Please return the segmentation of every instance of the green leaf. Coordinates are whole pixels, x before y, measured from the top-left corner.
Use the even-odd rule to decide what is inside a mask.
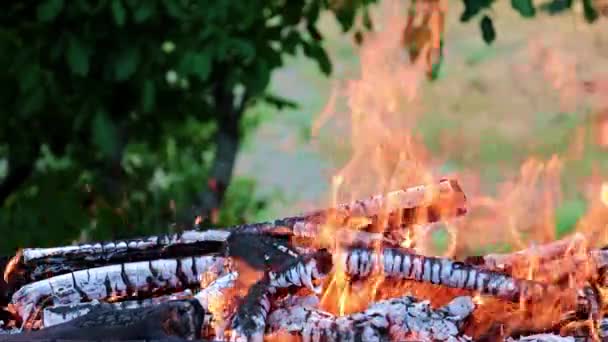
[[[62,10],[64,5],[64,0],[48,0],[37,6],[37,17],[39,21],[46,22],[50,22],[57,17]]]
[[[206,81],[210,73],[211,69],[211,56],[204,51],[195,53],[192,57],[192,71],[195,75],[199,77],[201,81]]]
[[[41,111],[43,109],[46,98],[46,94],[43,87],[39,85],[28,92],[21,98],[22,103],[19,107],[20,112],[26,117],[33,113]]]
[[[275,107],[279,110],[286,109],[298,109],[299,107],[297,103],[290,100],[286,98],[272,94],[265,94],[262,96],[262,100],[270,105],[274,106]]]
[[[140,23],[144,22],[153,16],[156,10],[156,6],[154,1],[147,0],[142,2],[135,8],[133,13],[133,17],[136,23]]]
[[[73,73],[79,76],[87,76],[89,69],[89,56],[90,52],[87,46],[86,46],[74,35],[70,35],[67,46],[66,55],[67,62],[69,66]]]
[[[529,18],[534,17],[536,13],[534,5],[531,0],[511,0],[511,4],[512,8],[519,12],[520,15],[525,18]]]
[[[18,81],[20,90],[23,92],[26,92],[32,89],[36,86],[39,85],[40,81],[41,74],[39,66],[35,64],[30,64],[20,69],[19,77]]]
[[[318,30],[315,25],[308,24],[307,26],[307,30],[312,38],[316,41],[320,41],[324,39],[323,38],[321,34]]]
[[[178,1],[174,0],[164,0],[164,4],[168,14],[170,16],[174,18],[179,18],[183,16],[183,12],[181,7],[180,6]]]
[[[339,23],[343,32],[347,32],[353,26],[355,17],[356,17],[355,4],[345,3],[341,8],[335,11],[335,16]]]
[[[326,52],[320,45],[316,43],[312,43],[304,42],[304,53],[307,57],[315,59],[318,64],[320,69],[323,73],[323,74],[327,75],[331,74],[332,70],[332,65],[330,60]]]
[[[464,12],[461,14],[460,21],[464,22],[468,21],[476,15],[483,9],[490,7],[494,0],[463,0],[464,6]]]
[[[539,8],[540,8],[540,10],[544,11],[550,14],[550,15],[554,15],[569,9],[572,7],[573,1],[571,0],[553,0],[546,3],[541,4]]]
[[[188,52],[183,56],[178,69],[179,73],[183,75],[194,75],[200,78],[201,81],[206,81],[210,73],[211,69],[211,56],[205,51],[201,51],[197,52]]]
[[[482,37],[484,41],[488,44],[490,44],[494,41],[496,37],[496,33],[493,24],[492,20],[489,16],[485,15],[484,16],[480,22],[480,28],[482,32]]]
[[[282,43],[282,45],[283,51],[287,53],[292,55],[296,53],[296,48],[301,41],[302,41],[300,33],[296,30],[292,30],[287,34]]]
[[[125,24],[126,20],[126,10],[121,0],[112,0],[111,8],[112,12],[115,22],[118,26],[122,26]]]
[[[583,8],[584,16],[586,20],[588,23],[592,23],[597,20],[599,16],[597,11],[594,6],[593,0],[583,0]]]
[[[366,8],[363,13],[363,25],[367,30],[372,31],[373,29],[373,23],[371,17],[367,8]]]
[[[107,157],[112,157],[118,148],[118,137],[117,130],[114,124],[103,111],[98,111],[93,120],[92,121],[92,140],[96,147]]]
[[[117,58],[115,62],[114,76],[117,81],[125,81],[134,74],[136,70],[139,63],[140,58],[140,54],[139,49],[135,46],[130,46],[121,51]]]
[[[154,82],[148,79],[144,81],[142,89],[142,108],[143,112],[148,112],[152,111],[155,105],[156,97],[156,90]]]

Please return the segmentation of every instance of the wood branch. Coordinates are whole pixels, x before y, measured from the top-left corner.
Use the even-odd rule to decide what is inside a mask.
[[[99,307],[106,307],[115,310],[122,310],[144,308],[157,305],[171,301],[194,299],[192,291],[187,290],[167,295],[137,300],[131,300],[112,303],[106,303],[95,300],[90,302],[64,305],[57,305],[45,308],[42,315],[41,328],[45,328],[64,323],[85,315]]]
[[[373,249],[355,248],[347,251],[340,256],[344,269],[352,277],[367,277],[374,272],[380,272],[386,277],[391,278],[406,279],[460,289],[475,291],[481,294],[494,296],[503,299],[516,302],[522,299],[533,300],[542,298],[551,292],[558,292],[556,287],[532,281],[514,278],[505,273],[487,270],[482,268],[445,258],[424,256],[412,253],[408,250],[395,248],[384,248],[379,252]]]
[[[145,293],[177,291],[199,285],[201,275],[207,272],[215,272],[221,274],[224,270],[224,258],[215,256],[204,256],[179,259],[165,259],[112,265],[69,273],[38,281],[24,286],[13,295],[11,305],[24,323],[32,320],[32,315],[38,313],[45,304],[71,304],[96,300],[102,300],[107,301],[117,297],[122,298],[127,298]]]
[[[299,336],[304,340],[343,341],[386,341],[390,340],[403,341],[471,341],[461,333],[462,324],[475,308],[471,297],[457,297],[445,306],[436,310],[431,309],[428,301],[421,301],[409,296],[400,298],[382,301],[370,305],[368,309],[360,313],[339,317],[306,305],[297,305],[278,309],[271,312],[268,319],[269,333],[279,336],[283,333]]]
[[[285,265],[283,269],[275,272],[269,272],[269,286],[275,288],[284,288],[292,286],[303,286],[316,293],[322,292],[322,286],[315,287],[313,283],[326,277],[331,270],[333,263],[331,254],[325,250],[320,250],[313,254],[300,257],[294,260],[292,263]]]
[[[507,273],[515,277],[528,277],[532,276],[535,280],[551,284],[563,285],[573,281],[580,284],[592,280],[598,280],[608,269],[608,249],[588,249],[588,244],[585,238],[579,233],[570,238],[549,243],[509,254],[490,254],[483,256],[469,257],[464,261],[488,269]]]
[[[188,226],[197,217],[201,217],[215,224],[213,214],[218,211],[223,201],[226,192],[232,180],[234,167],[237,154],[239,150],[242,137],[240,130],[241,120],[243,112],[234,102],[234,95],[232,89],[226,88],[226,84],[222,81],[219,81],[214,87],[213,91],[216,109],[219,114],[218,119],[218,127],[215,133],[215,152],[208,179],[207,184],[203,185],[190,216],[185,218]],[[226,76],[220,75],[221,80]]]
[[[103,242],[51,248],[26,248],[17,253],[13,260],[14,265],[4,270],[4,278],[12,289],[33,281],[90,268],[116,263],[178,257],[186,257],[207,254],[217,254],[223,252],[223,245],[231,232],[220,230],[210,230],[208,231],[187,231],[180,233],[154,236],[126,240]]]
[[[133,309],[117,310],[113,307],[101,306],[84,315],[66,323],[57,325],[41,330],[11,335],[0,335],[0,342],[51,341],[66,341],[70,340],[79,341],[129,341],[142,340],[169,341],[173,342],[188,341],[200,338],[200,333],[205,313],[196,300],[185,300],[183,301],[173,301],[150,307]]]
[[[328,222],[337,229],[352,226],[351,220],[358,218],[369,218],[372,222],[359,230],[387,231],[386,230],[402,229],[413,224],[419,224],[435,222],[463,215],[467,212],[466,197],[456,180],[441,180],[438,184],[418,186],[390,192],[385,195],[378,195],[346,204],[339,205],[335,208],[321,210],[307,214],[254,225],[244,225],[238,228],[245,231],[285,234],[303,237],[318,238],[324,225]],[[383,215],[389,215],[388,220],[379,218]]]
[[[327,209],[297,216],[279,219],[273,221],[243,225],[214,230],[188,230],[181,233],[137,238],[128,240],[103,242],[51,248],[25,248],[16,257],[18,262],[16,267],[5,270],[4,277],[10,285],[10,291],[24,284],[53,276],[108,264],[164,258],[183,257],[208,253],[218,253],[222,251],[222,245],[232,233],[252,233],[288,237],[297,236],[318,240],[322,227],[328,220],[332,220],[332,225],[343,232],[341,237],[345,237],[344,228],[352,227],[352,218],[366,217],[378,223],[378,216],[384,213],[392,213],[388,220],[381,220],[389,229],[401,229],[413,223],[430,222],[466,214],[466,198],[459,185],[455,180],[442,180],[438,184],[414,187],[396,191],[341,205],[334,209]],[[378,240],[379,236],[370,233],[363,235],[351,234],[350,240],[361,242]],[[368,224],[368,228],[375,224]]]
[[[270,270],[275,271],[283,268],[301,255],[291,247],[288,242],[283,239],[263,234],[243,233],[234,233],[229,236],[227,240],[225,254],[230,257],[237,258],[244,261],[251,267],[258,270]]]
[[[271,292],[271,288],[267,279],[262,279],[249,288],[248,292],[238,307],[235,315],[232,320],[231,329],[232,331],[230,340],[234,342],[262,342],[264,339],[264,333],[266,326],[266,320],[270,307],[270,303],[269,296]]]
[[[582,253],[586,253],[588,245],[586,238],[581,234],[576,234],[569,238],[548,243],[533,247],[523,250],[508,254],[490,254],[483,256],[470,257],[468,261],[481,264],[485,267],[491,269],[498,269],[508,271],[517,267],[524,267],[528,265],[532,262],[537,263],[543,263],[549,261]]]

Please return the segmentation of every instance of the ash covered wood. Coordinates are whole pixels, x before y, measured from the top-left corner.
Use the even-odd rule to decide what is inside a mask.
[[[271,291],[268,279],[263,279],[251,286],[247,294],[239,305],[232,321],[231,328],[232,330],[231,341],[245,342],[249,341],[256,342],[262,342],[264,338],[264,334],[266,326],[266,319],[271,306],[269,296]]]
[[[44,279],[53,276],[90,268],[111,264],[166,258],[171,258],[222,253],[223,245],[231,232],[220,230],[196,231],[192,230],[179,233],[145,237],[126,240],[102,242],[52,248],[26,248],[17,253],[15,267],[6,270],[4,276],[9,282],[25,283]]]
[[[380,251],[363,248],[355,248],[346,251],[341,257],[346,272],[352,277],[366,277],[375,272],[381,272],[385,277],[390,278],[410,279],[415,281],[446,286],[447,287],[475,291],[481,294],[490,295],[516,302],[522,299],[539,299],[552,291],[558,291],[549,285],[527,280],[514,278],[504,273],[488,270],[445,258],[425,256],[413,253],[406,249],[392,248],[384,248]]]
[[[113,310],[120,310],[144,308],[172,301],[181,300],[185,300],[193,298],[193,293],[189,290],[168,295],[137,300],[131,300],[112,303],[108,303],[100,302],[96,300],[91,302],[62,305],[57,305],[45,308],[42,315],[42,327],[45,328],[64,323],[85,315],[90,312],[100,307],[106,307]]]
[[[474,305],[470,297],[458,297],[442,308],[435,310],[431,309],[428,301],[421,301],[409,296],[383,301],[371,304],[364,312],[338,317],[308,305],[296,302],[292,305],[274,310],[269,316],[268,322],[270,334],[284,332],[302,337],[306,341],[314,340],[331,341],[447,341],[471,341],[461,331],[463,323],[473,310]]]
[[[282,270],[269,272],[269,286],[276,288],[285,288],[291,286],[303,286],[317,293],[321,292],[321,286],[315,287],[313,281],[322,280],[329,273],[332,267],[332,255],[325,250],[321,250],[309,255],[305,255],[294,259],[291,263],[284,265]]]
[[[178,259],[163,259],[113,265],[78,271],[53,277],[26,285],[19,289],[13,296],[11,302],[22,320],[27,321],[32,313],[38,312],[42,304],[71,304],[96,300],[109,300],[114,297],[127,297],[143,293],[152,293],[159,290],[164,292],[182,290],[186,288],[198,285],[202,274],[209,271],[219,273],[224,272],[224,258],[213,256],[202,256]]]
[[[17,342],[34,341],[67,340],[80,341],[128,341],[143,340],[184,341],[197,339],[201,338],[200,332],[204,317],[204,311],[195,299],[188,301],[173,301],[146,308],[119,310],[110,306],[100,306],[85,315],[68,322],[37,331],[27,332],[4,337],[0,334],[0,341],[13,341]]]

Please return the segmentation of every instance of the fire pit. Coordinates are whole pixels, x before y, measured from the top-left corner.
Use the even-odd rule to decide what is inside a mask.
[[[456,180],[442,180],[437,183],[399,190],[304,215],[267,222],[213,230],[196,229],[167,235],[44,249],[25,248],[4,264],[3,300],[7,303],[0,328],[0,341],[65,340],[181,340],[281,341],[285,340],[324,341],[557,341],[608,339],[608,322],[601,316],[608,261],[608,250],[589,249],[581,236],[506,255],[493,254],[460,260],[421,254],[408,238],[413,230],[442,221],[452,220],[467,213],[466,198]],[[540,266],[534,280],[521,276],[520,271],[533,257]],[[574,263],[576,267],[561,268],[563,262]]]

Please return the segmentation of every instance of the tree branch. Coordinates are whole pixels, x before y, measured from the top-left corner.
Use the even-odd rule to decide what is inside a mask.
[[[241,143],[240,120],[245,109],[248,96],[247,91],[244,95],[239,105],[234,103],[234,95],[231,88],[227,88],[225,82],[218,82],[213,90],[216,110],[219,115],[218,122],[218,128],[215,137],[216,151],[207,182],[204,186],[202,191],[199,195],[191,216],[185,219],[190,222],[182,222],[187,225],[192,223],[197,216],[213,222],[213,217],[214,211],[218,210],[222,203],[227,189],[232,179],[233,171],[238,151]]]

